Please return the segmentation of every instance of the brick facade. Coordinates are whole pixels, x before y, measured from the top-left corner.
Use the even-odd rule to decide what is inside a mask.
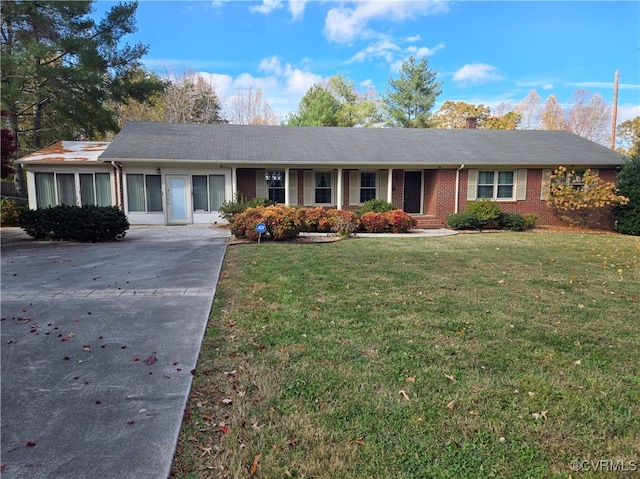
[[[422,210],[424,214],[436,218],[441,224],[446,224],[446,217],[455,212],[456,194],[456,169],[430,169],[423,171],[423,199]],[[560,225],[564,223],[546,205],[545,200],[541,198],[543,175],[543,169],[527,169],[526,200],[499,202],[502,211],[524,214],[533,212],[539,216],[539,225]],[[237,172],[238,191],[248,200],[256,197],[256,180],[255,169],[239,168]],[[392,203],[399,208],[403,208],[404,192],[404,169],[393,169],[392,174]],[[467,205],[468,169],[459,170],[458,199],[458,212],[463,212]],[[343,176],[342,201],[343,209],[357,209],[354,205],[349,205],[349,169],[342,169]],[[291,171],[292,175],[297,171],[297,178],[292,176],[291,181],[297,181],[297,204],[304,205],[304,169]],[[599,169],[599,176],[607,182],[615,182],[616,170],[612,169]],[[613,219],[611,214],[604,220],[608,227],[613,228]]]

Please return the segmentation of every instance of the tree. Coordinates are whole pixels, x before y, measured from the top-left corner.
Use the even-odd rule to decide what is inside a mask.
[[[112,108],[116,113],[116,120],[119,128],[122,128],[128,121],[149,121],[158,122],[163,121],[164,109],[162,102],[164,94],[164,89],[168,86],[169,82],[164,82],[159,76],[143,69],[138,69],[131,72],[135,79],[134,84],[138,85],[142,85],[147,81],[163,87],[154,89],[156,90],[145,98],[138,100],[131,98],[124,102],[113,103]]]
[[[605,181],[588,169],[581,175],[560,165],[550,176],[549,190],[546,202],[547,206],[554,209],[559,218],[574,225],[584,227],[606,227],[607,217],[613,207],[621,206],[629,204],[629,199],[618,191],[615,184]]]
[[[603,145],[608,146],[610,138],[611,106],[605,102],[599,94],[592,95],[585,90],[579,89],[574,93],[573,102],[566,115],[566,129],[573,133],[590,140]]]
[[[170,83],[166,88],[161,100],[164,121],[178,123],[221,123],[226,121],[220,116],[221,105],[213,85],[202,76],[192,70],[188,70],[180,74],[173,69],[169,69]]]
[[[565,129],[565,122],[563,110],[560,104],[559,104],[555,95],[550,95],[545,102],[541,115],[541,127],[545,130],[561,130]]]
[[[411,56],[401,65],[400,76],[396,79],[390,78],[387,94],[383,99],[386,108],[392,125],[408,128],[425,128],[430,126],[431,111],[437,98],[441,93],[442,82],[436,82],[437,72],[430,70],[426,57],[417,62],[415,56]]]
[[[616,149],[621,153],[631,157],[640,153],[640,115],[632,120],[628,120],[617,126],[617,137],[619,142],[627,146]]]
[[[16,139],[11,130],[3,126],[1,129],[1,145],[0,149],[1,157],[1,177],[2,179],[6,178],[14,172],[11,162],[12,157],[17,150],[18,149]],[[4,118],[9,115],[3,110],[1,112],[4,124]]]
[[[250,86],[247,90],[238,90],[230,101],[229,122],[234,124],[255,125],[279,125],[277,116],[273,111],[267,101],[263,98],[261,89],[259,87],[253,94],[253,90]]]
[[[109,105],[125,101],[131,97],[141,100],[155,85],[149,83],[133,86],[129,71],[139,67],[139,60],[147,51],[147,47],[139,43],[135,45],[121,45],[124,36],[135,31],[136,2],[114,5],[98,24],[88,16],[92,10],[92,1],[31,1],[3,0],[0,4],[2,18],[1,31],[2,38],[1,63],[2,109],[7,111],[9,127],[17,140],[20,151],[30,151],[61,139],[98,139],[108,132],[117,130],[114,111],[109,109]],[[23,179],[19,168],[16,172],[18,194],[23,194]]]
[[[515,108],[515,112],[519,114],[521,119],[519,126],[519,128],[528,130],[539,128],[540,118],[540,108],[541,110],[540,101],[542,100],[535,89],[530,91],[528,95],[524,98],[521,101]]]
[[[490,116],[484,119],[481,126],[484,129],[513,130],[519,127],[518,126],[521,120],[521,115],[513,111],[510,111],[501,116]]]
[[[490,115],[490,108],[483,105],[478,106],[460,101],[457,102],[446,100],[439,109],[433,116],[433,125],[435,128],[450,129],[461,129],[466,128],[466,122],[467,118],[477,118],[479,127],[482,127],[484,122]]]
[[[341,106],[336,113],[336,118],[338,126],[352,127],[359,126],[369,127],[381,123],[382,119],[379,110],[379,102],[375,97],[375,89],[369,89],[366,93],[362,94],[357,91],[352,80],[344,77],[341,73],[330,78],[328,82],[327,88],[338,102]]]
[[[640,235],[640,152],[636,151],[625,163],[616,180],[616,183],[619,193],[629,199],[629,204],[618,206],[614,210],[617,222],[617,229],[620,233],[635,235]]]
[[[340,109],[340,104],[328,90],[317,83],[309,89],[302,98],[299,104],[298,111],[289,115],[288,125],[293,126],[338,126],[338,121],[337,114]]]

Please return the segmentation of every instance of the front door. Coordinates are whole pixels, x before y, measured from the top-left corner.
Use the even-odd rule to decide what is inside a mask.
[[[188,193],[188,176],[184,175],[166,175],[167,187],[167,224],[187,224],[189,220]]]
[[[418,171],[405,171],[404,176],[404,195],[403,210],[407,213],[414,214],[421,213],[421,203],[422,181],[422,172]]]

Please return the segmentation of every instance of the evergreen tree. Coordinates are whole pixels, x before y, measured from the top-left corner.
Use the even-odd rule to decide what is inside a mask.
[[[635,152],[634,156],[627,160],[617,177],[616,184],[619,194],[626,196],[629,200],[628,204],[616,207],[615,210],[618,231],[625,234],[640,235],[640,152]]]
[[[293,126],[338,126],[338,122],[337,113],[340,108],[340,104],[328,90],[317,84],[309,89],[302,98],[299,104],[298,111],[289,115],[288,125]]]
[[[18,142],[21,151],[29,151],[59,140],[99,139],[107,132],[118,130],[113,104],[126,102],[131,98],[139,101],[161,88],[162,84],[152,77],[141,78],[135,73],[140,65],[139,60],[147,51],[147,46],[122,44],[122,37],[137,30],[134,17],[138,2],[116,4],[98,24],[90,17],[93,1],[29,1],[3,0],[1,4],[2,32],[2,109],[8,112],[8,123]]]
[[[390,123],[396,126],[408,128],[425,128],[431,126],[431,111],[437,98],[441,93],[442,82],[436,82],[437,71],[429,70],[428,60],[424,58],[417,63],[415,56],[411,56],[402,64],[399,79],[390,78],[387,93],[383,100],[390,118]]]

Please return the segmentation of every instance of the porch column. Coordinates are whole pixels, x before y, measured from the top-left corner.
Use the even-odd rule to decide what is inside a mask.
[[[340,210],[342,209],[343,199],[343,187],[342,168],[338,168],[337,171],[337,178],[336,207],[339,211]]]
[[[236,197],[238,189],[237,180],[237,168],[235,167],[231,167],[231,201],[233,202],[239,200]]]
[[[290,180],[290,169],[285,167],[284,176],[285,200],[285,205],[288,206],[290,205],[290,194],[289,190]]]
[[[387,201],[388,203],[392,203],[393,196],[392,187],[393,182],[392,179],[392,175],[393,169],[389,167],[388,171],[388,175],[387,196]]]

